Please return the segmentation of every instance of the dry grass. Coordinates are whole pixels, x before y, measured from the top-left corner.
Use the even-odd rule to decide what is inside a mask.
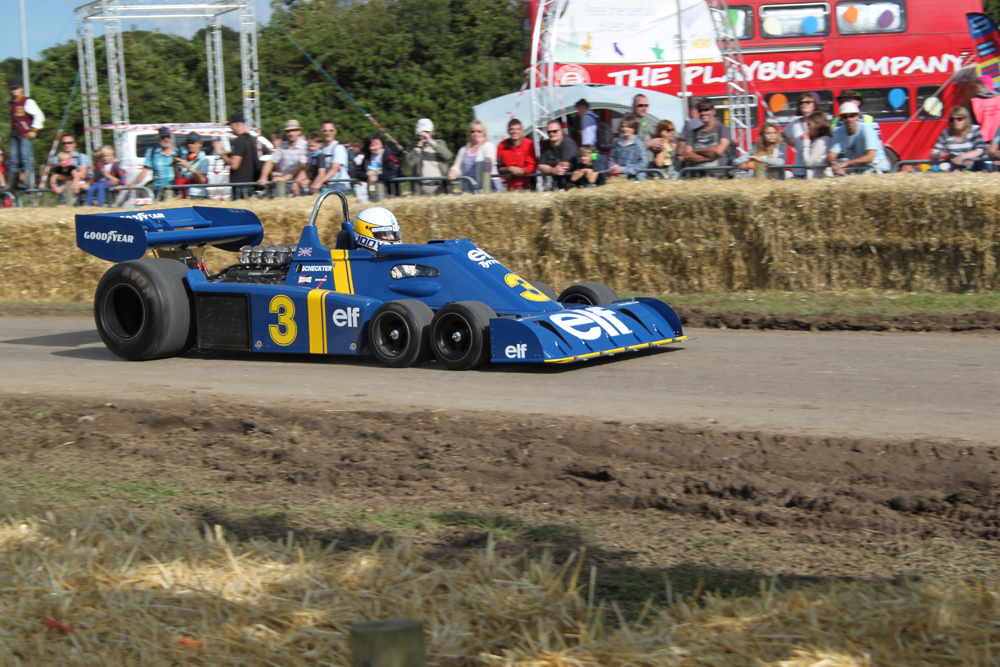
[[[634,623],[624,625],[617,610],[587,603],[592,579],[577,558],[563,564],[496,557],[489,547],[468,562],[443,565],[426,559],[409,545],[344,553],[329,545],[296,542],[293,533],[281,542],[231,542],[219,531],[184,523],[166,511],[139,518],[130,512],[86,511],[58,516],[6,505],[0,531],[0,606],[5,622],[0,632],[0,664],[21,666],[82,665],[164,667],[171,665],[263,665],[282,666],[350,665],[349,630],[352,623],[394,617],[425,620],[430,664],[536,667],[719,665],[854,667],[873,664],[940,665],[993,664],[1000,632],[997,589],[966,583],[839,584],[821,588],[778,592],[763,582],[758,596],[727,600],[696,593],[663,609],[647,607]]]
[[[919,176],[901,174],[896,176],[808,181],[711,181],[614,183],[606,187],[555,194],[509,194],[401,199],[388,203],[404,226],[404,238],[420,243],[430,238],[471,238],[521,275],[559,287],[595,279],[624,292],[661,293],[698,293],[748,290],[836,291],[868,288],[931,292],[998,292],[997,257],[1000,244],[1000,196],[990,175],[970,174]],[[87,301],[107,264],[75,250],[71,209],[12,210],[0,210],[0,300]],[[250,203],[263,220],[269,242],[295,242],[313,204],[310,199]],[[323,215],[326,241],[333,241],[338,207],[333,201]],[[227,261],[217,252],[213,264]]]

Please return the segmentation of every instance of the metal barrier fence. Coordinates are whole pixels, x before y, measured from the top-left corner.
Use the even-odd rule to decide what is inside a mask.
[[[40,196],[47,195],[51,195],[60,199],[67,198],[68,205],[73,206],[77,205],[77,199],[86,198],[86,191],[83,191],[77,196],[72,195],[72,191],[65,192],[61,195],[48,188],[32,188],[28,189],[9,191],[3,193],[11,198],[17,207],[23,207],[24,203],[22,200],[23,196],[36,195],[35,200],[31,203],[31,207],[38,207]],[[133,191],[142,191],[146,193],[145,199],[152,200],[153,194],[151,190],[144,186],[138,186],[131,188],[124,188],[120,186],[115,188],[109,188],[107,191],[107,196],[111,202],[118,198],[113,195],[119,195],[123,192],[130,193]]]
[[[940,159],[927,159],[925,160],[901,160],[892,165],[891,173],[899,173],[901,167],[926,164],[930,165],[951,164],[950,160]],[[968,159],[966,162],[984,164],[992,163],[995,168],[997,161],[992,158],[986,157]],[[952,165],[953,169],[947,171],[958,170],[969,170]]]
[[[827,163],[816,165],[801,165],[792,164],[770,165],[758,162],[753,169],[741,170],[740,166],[719,166],[711,167],[703,166],[682,168],[677,174],[676,179],[682,179],[687,174],[693,174],[699,172],[715,172],[719,171],[730,172],[746,171],[748,178],[773,178],[772,173],[777,172],[781,173],[779,180],[788,179],[787,170],[800,170],[818,172],[831,168],[832,164]],[[882,173],[863,166],[851,168],[851,172],[856,174],[867,173],[873,174]],[[922,163],[927,161],[916,161]],[[797,178],[793,174],[792,178]]]

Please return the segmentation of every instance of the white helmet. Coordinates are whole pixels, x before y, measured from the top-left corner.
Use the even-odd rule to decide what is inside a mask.
[[[401,243],[401,236],[400,227],[397,220],[391,211],[382,207],[373,207],[363,210],[357,214],[354,226],[354,239],[357,246],[376,252],[382,245]]]

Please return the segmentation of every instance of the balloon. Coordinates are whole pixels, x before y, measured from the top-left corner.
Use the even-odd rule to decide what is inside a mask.
[[[734,9],[729,9],[728,22],[729,27],[736,27],[740,20],[740,15],[739,11]]]
[[[885,10],[879,17],[877,23],[880,28],[884,30],[889,28],[892,24],[894,20],[894,16],[890,10]]]
[[[939,98],[935,97],[929,97],[923,101],[923,109],[928,116],[938,117],[942,115],[943,111],[943,104]]]
[[[778,113],[785,109],[788,103],[788,99],[784,94],[778,93],[770,97],[768,103],[770,110],[774,113]]]
[[[818,31],[818,23],[817,19],[813,16],[808,16],[803,20],[802,25],[802,29],[803,33],[807,35],[811,35]]]
[[[857,21],[859,13],[857,7],[852,5],[853,6],[848,7],[843,16],[844,20],[850,23],[854,23]]]
[[[898,109],[906,103],[908,99],[908,94],[905,88],[894,88],[889,92],[888,97],[889,104],[895,109]]]
[[[780,21],[774,17],[769,17],[762,22],[762,30],[765,34],[773,36],[778,36],[782,35],[782,29]]]

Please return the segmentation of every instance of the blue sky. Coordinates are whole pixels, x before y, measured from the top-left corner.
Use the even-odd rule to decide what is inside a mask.
[[[28,58],[37,59],[44,48],[76,39],[74,12],[76,7],[85,4],[86,0],[25,0]],[[21,52],[18,0],[0,0],[0,45],[0,60],[12,57],[20,58]],[[125,22],[126,26],[134,23],[138,29],[159,29],[163,32],[178,34],[188,37],[205,25],[202,19],[154,19],[146,21]],[[255,4],[258,23],[265,23],[270,20],[271,11],[268,0],[255,0]],[[238,30],[236,11],[223,16],[223,24]],[[95,27],[95,35],[103,34],[103,28],[99,25]]]

